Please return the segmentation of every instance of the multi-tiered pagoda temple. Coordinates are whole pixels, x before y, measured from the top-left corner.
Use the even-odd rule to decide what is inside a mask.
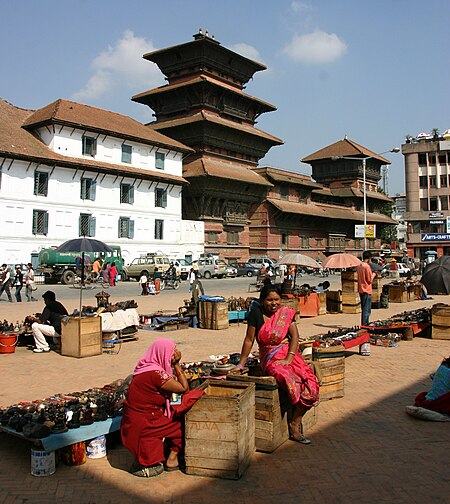
[[[249,252],[249,212],[252,205],[261,201],[272,184],[253,170],[271,147],[282,144],[280,139],[255,127],[257,119],[262,113],[277,110],[274,106],[247,94],[242,90],[255,73],[266,69],[265,65],[249,59],[224,47],[212,37],[200,30],[193,41],[146,54],[144,58],[157,64],[167,79],[168,84],[136,95],[132,99],[153,109],[156,120],[148,126],[193,148],[195,152],[186,156],[183,165],[183,176],[191,183],[183,192],[183,218],[205,221],[205,252],[215,252],[228,259],[246,258]]]

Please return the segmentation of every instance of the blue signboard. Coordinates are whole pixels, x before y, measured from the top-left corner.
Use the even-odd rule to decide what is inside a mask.
[[[424,242],[446,241],[450,241],[450,233],[422,233],[421,236],[421,241]]]

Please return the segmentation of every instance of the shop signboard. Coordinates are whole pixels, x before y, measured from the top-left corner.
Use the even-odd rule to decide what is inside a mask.
[[[450,241],[450,233],[422,233],[421,236],[421,241],[424,242],[446,241]]]
[[[369,238],[371,239],[376,237],[376,225],[369,224],[371,225],[365,225],[365,235],[364,232],[364,225],[355,225],[355,238]]]
[[[430,220],[429,223],[432,224],[443,224],[446,222],[443,220]]]
[[[431,220],[438,219],[442,219],[444,218],[444,214],[445,213],[437,211],[439,212],[433,212],[429,213],[429,219]]]
[[[450,233],[450,217],[449,215],[446,219],[447,223],[446,228],[447,226],[446,232],[449,233]]]

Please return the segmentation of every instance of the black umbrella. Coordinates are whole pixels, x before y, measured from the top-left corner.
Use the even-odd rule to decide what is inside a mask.
[[[113,249],[100,240],[92,239],[93,238],[79,237],[81,238],[72,239],[65,242],[56,249],[59,252],[113,252]]]
[[[426,288],[429,294],[450,294],[450,256],[442,256],[437,259],[426,266],[422,274],[421,282]]]
[[[113,249],[103,242],[92,238],[81,237],[79,238],[69,240],[60,245],[56,250],[58,252],[81,252],[81,274],[80,297],[80,315],[81,317],[82,299],[82,292],[84,285],[84,277],[85,255],[86,252],[113,252]]]

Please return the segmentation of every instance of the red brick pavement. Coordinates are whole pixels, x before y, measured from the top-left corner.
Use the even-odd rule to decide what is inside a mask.
[[[346,355],[345,398],[321,402],[318,421],[309,434],[314,444],[305,446],[288,441],[273,454],[256,453],[248,470],[239,482],[190,476],[180,473],[167,473],[155,479],[139,479],[126,472],[132,458],[119,443],[109,449],[107,458],[91,460],[79,467],[58,466],[56,473],[50,477],[38,478],[30,475],[30,444],[5,434],[0,434],[0,503],[141,503],[217,503],[228,502],[252,504],[313,502],[338,503],[361,502],[415,503],[444,502],[450,494],[450,472],[447,467],[450,450],[450,424],[418,421],[404,414],[405,405],[412,404],[416,394],[429,386],[429,373],[435,370],[441,359],[450,353],[449,342],[416,338],[412,341],[403,341],[395,348],[372,347],[371,357],[363,357],[350,350]],[[128,374],[146,347],[157,336],[153,332],[141,331],[139,342],[123,344],[119,355],[104,355],[79,360],[62,357],[54,353],[36,355],[24,348],[18,348],[14,354],[0,356],[1,386],[0,404],[9,404],[18,400],[36,399],[53,392],[69,392],[103,384]],[[239,351],[246,325],[240,324],[223,331],[186,330],[167,334],[176,340],[187,359],[206,358],[209,354]],[[328,315],[310,319],[302,319],[300,325],[302,334],[309,335],[327,331],[336,326],[350,326],[358,323],[358,315]],[[394,313],[448,299],[436,297],[434,301],[391,305],[389,309],[372,311],[372,319],[384,318]]]

